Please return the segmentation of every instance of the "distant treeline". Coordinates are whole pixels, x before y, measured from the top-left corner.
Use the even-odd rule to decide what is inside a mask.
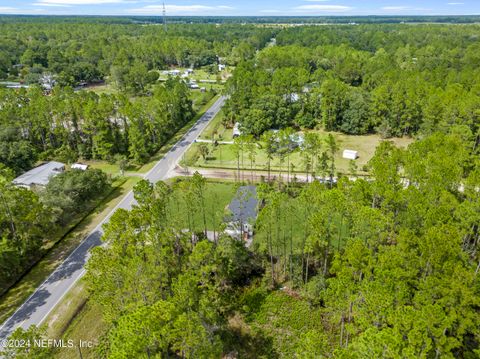
[[[375,23],[474,23],[480,22],[480,16],[476,15],[462,15],[458,16],[450,15],[426,16],[376,16],[372,15],[370,16],[259,16],[167,16],[168,22],[173,23],[240,23],[246,23],[253,24],[257,23],[294,24],[304,24],[327,23],[337,24],[360,23],[370,24]],[[55,23],[59,23],[66,22],[71,23],[75,22],[104,23],[115,23],[119,24],[134,23],[163,23],[163,16],[45,16],[23,15],[9,15],[7,16],[0,16],[0,23],[36,22]]]
[[[70,18],[44,17],[0,17],[0,79],[20,80],[29,83],[38,83],[42,75],[48,73],[53,75],[57,84],[74,86],[83,82],[89,83],[110,79],[114,82],[123,82],[123,74],[128,73],[135,78],[139,77],[134,71],[147,72],[167,68],[171,66],[198,67],[209,65],[215,65],[220,61],[232,65],[254,56],[271,38],[275,30],[252,25],[242,26],[227,24],[219,26],[212,24],[200,24],[192,25],[170,24],[166,33],[161,26],[147,26],[129,21],[118,22],[113,18],[92,18],[74,17]]]
[[[227,87],[231,97],[226,106],[227,119],[233,122],[240,122],[245,132],[259,137],[267,129],[291,127],[304,128],[322,127],[329,131],[339,131],[350,134],[380,133],[384,137],[411,135],[427,135],[437,131],[448,132],[457,131],[476,148],[480,145],[480,101],[479,82],[480,49],[478,40],[480,36],[480,25],[454,25],[422,24],[414,26],[383,24],[354,26],[306,26],[283,29],[276,36],[276,46],[265,48],[256,56],[256,60],[239,64]]]

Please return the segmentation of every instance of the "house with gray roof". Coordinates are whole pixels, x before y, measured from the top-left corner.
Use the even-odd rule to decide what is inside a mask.
[[[257,194],[255,186],[250,185],[248,186],[240,186],[235,196],[228,207],[230,214],[226,230],[225,232],[233,238],[242,239],[246,241],[247,246],[250,246],[253,236],[253,225],[258,215],[259,205]]]
[[[51,178],[65,171],[65,164],[56,161],[52,161],[32,169],[18,177],[13,180],[12,183],[18,186],[27,188],[32,189],[38,186],[42,187],[46,186],[49,182]]]

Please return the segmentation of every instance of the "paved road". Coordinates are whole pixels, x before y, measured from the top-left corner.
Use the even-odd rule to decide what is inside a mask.
[[[103,221],[37,289],[27,300],[0,328],[0,339],[7,338],[18,326],[26,329],[33,324],[40,325],[63,297],[85,273],[84,266],[89,256],[89,249],[101,244],[102,226],[118,208],[130,209],[135,202],[133,192],[129,192],[122,200],[107,216]],[[221,96],[212,106],[183,137],[152,169],[144,178],[154,183],[167,178],[174,174],[174,170],[185,152],[220,110],[224,104],[225,98]]]

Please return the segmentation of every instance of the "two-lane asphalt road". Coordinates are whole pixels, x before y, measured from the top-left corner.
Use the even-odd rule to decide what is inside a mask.
[[[0,328],[0,339],[6,339],[18,326],[26,329],[33,324],[40,325],[65,295],[85,273],[84,266],[88,260],[90,248],[101,245],[102,227],[118,208],[131,209],[135,201],[133,192],[129,192],[122,200],[107,216],[102,222],[70,255],[36,290],[27,300]],[[173,171],[190,145],[194,142],[212,119],[217,115],[224,103],[226,97],[220,97],[182,138],[179,142],[175,144],[165,156],[143,177],[153,183],[166,179]]]

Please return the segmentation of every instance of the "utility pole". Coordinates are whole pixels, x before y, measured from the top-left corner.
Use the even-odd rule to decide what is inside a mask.
[[[167,29],[167,24],[166,13],[166,9],[165,2],[163,2],[163,24],[164,30],[166,33]]]

